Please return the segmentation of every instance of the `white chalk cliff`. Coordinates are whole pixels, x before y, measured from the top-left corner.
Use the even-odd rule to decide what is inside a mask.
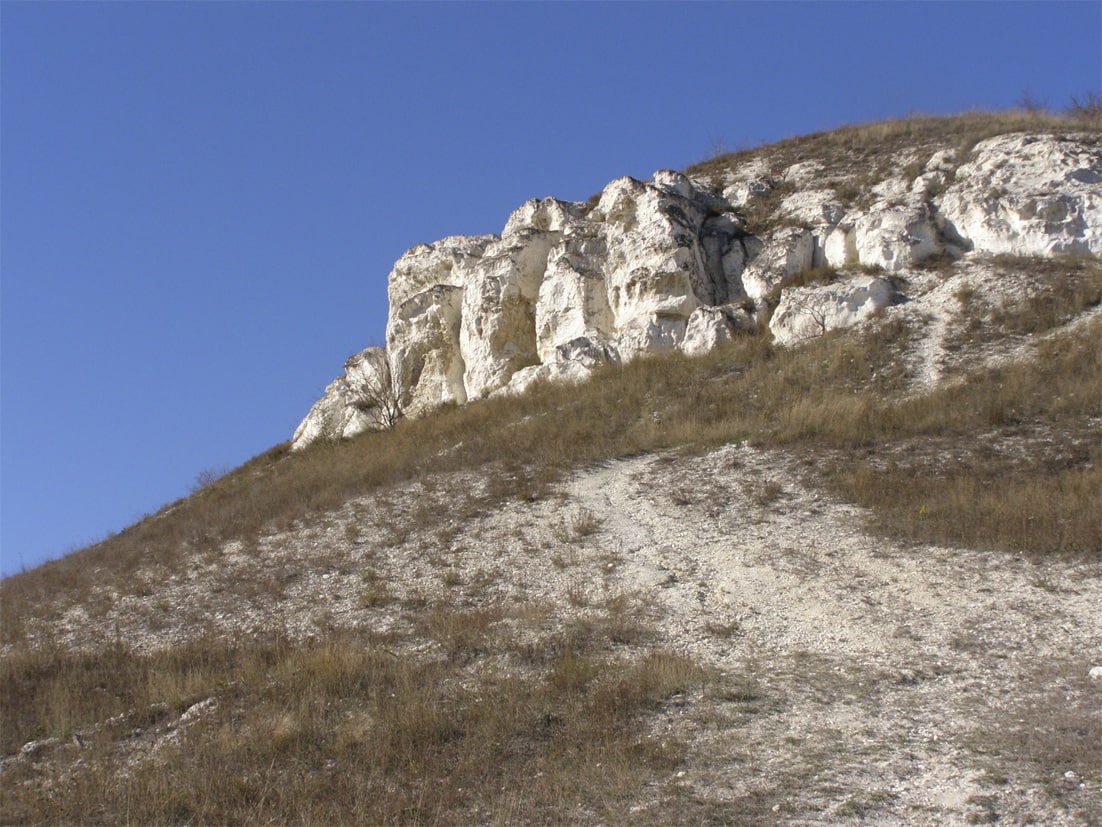
[[[745,330],[767,328],[784,345],[853,324],[904,298],[892,278],[928,258],[1008,253],[1034,255],[1077,253],[1102,256],[1102,139],[1092,134],[1045,135],[1018,133],[983,140],[963,159],[947,147],[899,162],[853,197],[843,199],[819,160],[812,158],[772,170],[760,162],[701,179],[663,169],[649,183],[621,177],[608,184],[594,204],[535,198],[517,208],[499,235],[455,236],[413,247],[396,262],[388,281],[389,312],[385,348],[370,348],[352,357],[296,430],[292,447],[299,449],[320,438],[345,437],[391,424],[396,410],[415,416],[449,402],[462,403],[495,393],[520,392],[538,380],[580,380],[601,364],[677,348],[692,354],[704,352]],[[795,276],[816,267],[830,267],[838,273],[831,284],[797,286]]]

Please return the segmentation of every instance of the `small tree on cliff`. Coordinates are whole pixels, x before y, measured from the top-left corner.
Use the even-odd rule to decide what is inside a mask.
[[[377,428],[384,430],[393,428],[404,415],[398,393],[389,377],[376,372],[369,372],[357,386],[359,399],[354,406],[373,420]]]

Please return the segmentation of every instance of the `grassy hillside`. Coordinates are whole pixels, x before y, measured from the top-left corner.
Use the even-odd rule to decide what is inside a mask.
[[[36,738],[50,761],[14,763],[5,778],[0,819],[6,823],[456,823],[563,822],[612,817],[633,791],[677,770],[691,746],[681,740],[643,737],[644,722],[687,692],[724,700],[751,716],[763,694],[752,675],[728,674],[655,644],[654,618],[640,596],[618,591],[563,620],[554,606],[402,598],[403,632],[336,628],[305,638],[280,630],[235,641],[196,629],[185,644],[161,650],[137,647],[117,632],[92,649],[70,650],[47,631],[76,607],[94,624],[123,595],[157,598],[159,582],[189,573],[197,560],[217,560],[228,543],[254,550],[261,538],[311,526],[355,498],[379,498],[417,480],[443,480],[385,532],[347,538],[363,552],[365,607],[399,601],[369,565],[412,528],[438,537],[443,550],[456,518],[554,498],[557,484],[577,468],[646,452],[695,453],[738,442],[783,449],[802,459],[808,482],[868,510],[875,531],[888,538],[988,550],[994,567],[1008,554],[1102,562],[1102,467],[1097,430],[1102,417],[1102,266],[1096,259],[1003,259],[987,262],[995,271],[1028,276],[1031,289],[1021,299],[994,304],[963,287],[958,292],[951,362],[932,391],[918,387],[914,351],[930,320],[892,311],[858,331],[835,333],[793,349],[778,348],[765,336],[746,336],[698,359],[672,352],[606,368],[582,386],[540,386],[523,397],[494,398],[400,422],[394,429],[292,453],[282,444],[100,544],[0,582],[4,654],[0,679],[0,752],[10,757]],[[966,145],[989,133],[1038,124],[978,115],[863,127],[786,142],[771,150],[786,157],[835,149],[853,160],[893,145],[949,135]],[[199,701],[220,714],[179,730],[169,747],[145,750],[142,733],[161,732]],[[652,809],[635,821],[696,823],[719,818],[701,804]],[[282,595],[275,570],[272,582],[222,584],[242,601]],[[581,512],[563,519],[562,543],[580,543],[599,526]],[[1093,730],[1059,736],[1039,762],[1055,753],[1088,752]],[[748,796],[731,820],[760,823],[775,802]],[[927,277],[950,280],[960,266],[941,263]],[[738,156],[709,161],[693,172],[706,174]],[[1009,357],[986,360],[995,345]],[[472,473],[486,484],[465,486]]]
[[[402,422],[392,430],[315,446],[296,455],[281,445],[102,543],[3,582],[5,641],[18,640],[19,618],[81,590],[93,579],[116,578],[122,588],[136,567],[153,562],[169,567],[186,565],[189,554],[313,518],[355,496],[435,472],[493,466],[500,481],[497,496],[533,498],[571,468],[633,453],[676,447],[694,451],[739,440],[776,445],[800,445],[813,452],[848,451],[829,480],[844,494],[878,510],[885,527],[926,539],[1041,552],[1099,550],[1098,527],[1082,504],[1050,502],[1083,473],[1098,473],[1092,429],[1102,411],[1097,324],[1038,343],[1029,360],[966,374],[926,395],[911,394],[906,351],[920,323],[890,317],[860,336],[837,332],[796,349],[777,348],[764,336],[748,336],[699,359],[672,352],[609,368],[581,386],[543,386],[524,396],[486,400]],[[957,348],[965,365],[969,350],[980,351],[987,340],[1046,333],[1100,302],[1102,267],[1093,259],[1038,260],[1004,257],[994,263],[1012,273],[1025,269],[1037,274],[1033,294],[1018,304],[991,308],[963,289]],[[979,479],[1010,479],[1022,485],[1028,509],[1009,508],[1033,527],[988,512],[978,486],[974,501],[940,504],[952,485],[940,455],[927,455],[920,465],[853,464],[852,459],[868,453],[914,457],[916,440],[946,442],[966,448],[969,455],[952,474]],[[892,512],[909,512],[916,486],[905,485],[904,500],[871,500],[894,473],[929,475],[918,505],[927,505],[921,521],[898,520]],[[1046,451],[975,457],[978,445],[1005,442],[1012,434],[1047,445]],[[1077,529],[1053,532],[1051,519],[1065,523],[1065,513]]]

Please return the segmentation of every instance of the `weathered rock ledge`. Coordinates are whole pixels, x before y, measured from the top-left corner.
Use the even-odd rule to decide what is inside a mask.
[[[392,424],[398,412],[415,416],[447,403],[461,403],[496,393],[522,391],[537,380],[580,380],[601,364],[674,348],[700,354],[744,330],[765,327],[784,345],[856,323],[903,298],[892,277],[935,255],[956,258],[970,254],[1102,254],[1102,138],[1086,134],[1056,136],[1018,133],[983,140],[959,163],[949,147],[894,157],[890,171],[855,198],[823,185],[823,163],[810,158],[774,172],[760,162],[706,181],[663,169],[647,183],[624,177],[610,182],[594,205],[550,198],[529,200],[512,213],[500,235],[456,236],[413,247],[396,262],[389,276],[386,346],[354,354],[296,430],[292,447],[299,449],[320,438],[346,437]],[[832,268],[840,276],[827,285],[792,286],[793,277],[816,267]]]

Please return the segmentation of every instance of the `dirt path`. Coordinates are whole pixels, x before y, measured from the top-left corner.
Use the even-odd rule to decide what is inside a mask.
[[[795,461],[780,452],[731,447],[702,458],[625,460],[578,476],[569,487],[570,502],[600,519],[602,542],[618,544],[627,561],[617,572],[623,587],[642,588],[663,610],[661,625],[668,644],[721,668],[734,689],[713,688],[714,696],[731,698],[715,714],[737,726],[703,726],[686,715],[672,715],[665,725],[695,742],[693,766],[677,782],[690,795],[733,806],[754,792],[781,821],[827,824],[845,817],[872,823],[944,824],[981,822],[1082,824],[1082,817],[1053,811],[1052,788],[1082,806],[1101,791],[1077,786],[1083,762],[1096,761],[1073,736],[1028,761],[1018,748],[1031,739],[1013,732],[1029,714],[1092,716],[1096,734],[1102,689],[1085,679],[1090,666],[1102,659],[1102,585],[1096,573],[1058,562],[1038,564],[1008,556],[924,546],[903,547],[869,535],[860,510],[803,487]]]

